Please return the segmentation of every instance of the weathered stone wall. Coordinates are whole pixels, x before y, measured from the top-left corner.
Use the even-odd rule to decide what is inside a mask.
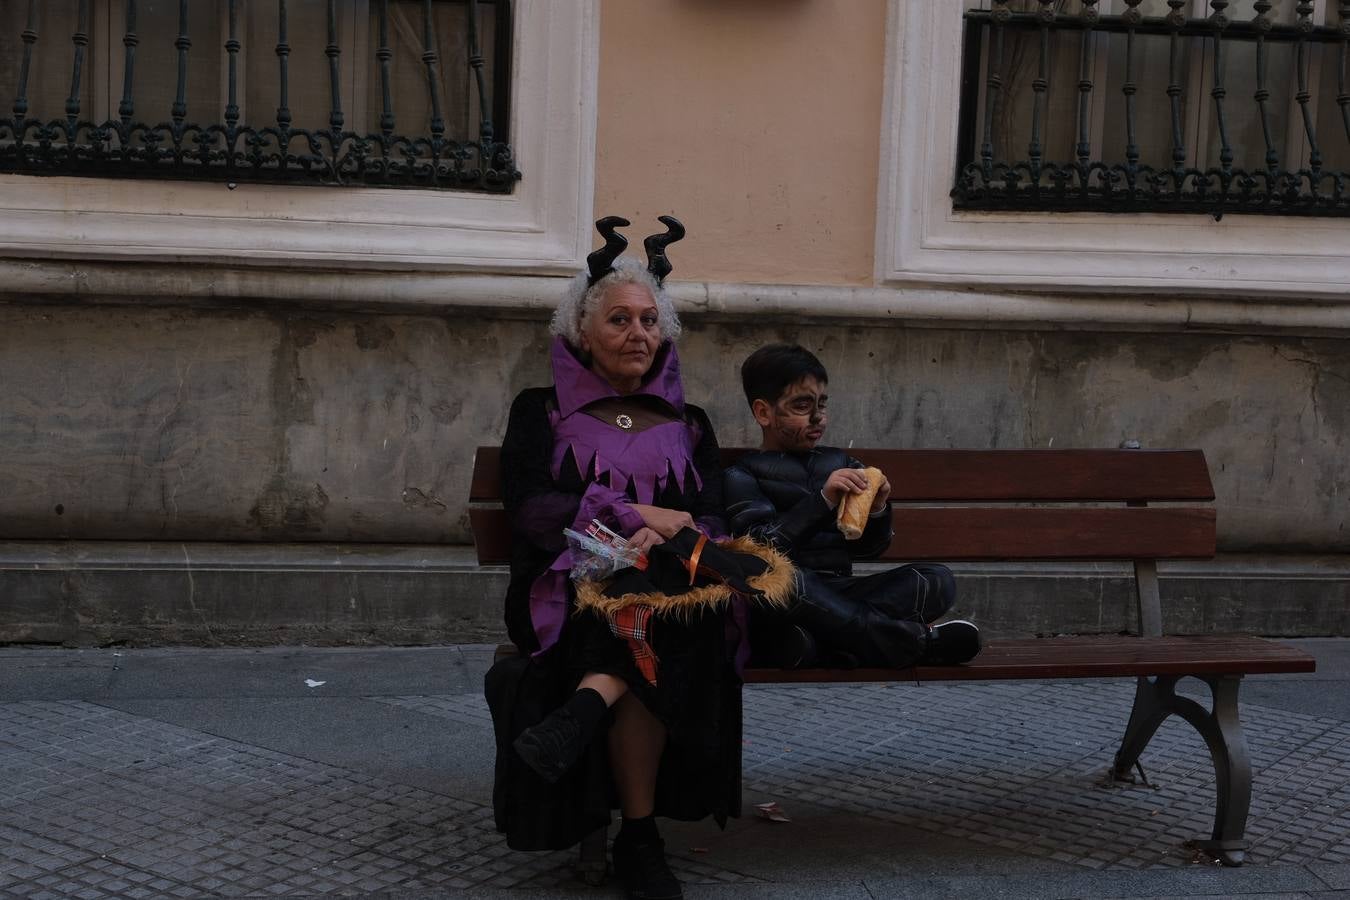
[[[468,542],[465,502],[473,447],[501,440],[511,396],[522,387],[548,382],[544,321],[450,310],[440,314],[317,312],[290,308],[58,304],[11,298],[0,310],[0,539]],[[1208,455],[1217,490],[1221,548],[1328,554],[1350,550],[1341,485],[1350,483],[1350,343],[1290,337],[914,328],[901,325],[719,321],[689,318],[682,350],[689,398],[708,409],[726,445],[754,439],[739,391],[736,368],[750,349],[773,339],[799,340],[818,352],[832,374],[831,441],[844,444],[914,447],[1113,447],[1131,437],[1150,447],[1201,447]]]

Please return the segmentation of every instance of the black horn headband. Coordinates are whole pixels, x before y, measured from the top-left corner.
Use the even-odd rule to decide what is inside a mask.
[[[588,255],[587,260],[589,270],[588,287],[593,285],[612,271],[614,262],[628,245],[627,239],[616,232],[616,228],[630,226],[630,221],[618,216],[609,216],[596,221],[596,228],[605,239],[605,246]]]
[[[685,235],[685,230],[682,224],[672,216],[664,215],[657,219],[668,228],[666,232],[649,236],[643,241],[648,258],[648,271],[660,286],[673,267],[665,255],[665,248],[670,244],[681,240]]]
[[[614,263],[628,245],[627,239],[617,232],[617,228],[630,226],[630,221],[618,216],[609,216],[596,221],[596,228],[605,239],[605,246],[588,255],[588,287],[592,286],[614,270]],[[672,216],[661,216],[657,219],[668,228],[665,232],[649,236],[643,241],[648,258],[648,271],[660,287],[673,268],[664,252],[668,245],[682,239],[686,234],[682,224]]]

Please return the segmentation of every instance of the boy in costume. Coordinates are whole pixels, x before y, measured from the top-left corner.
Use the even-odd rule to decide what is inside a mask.
[[[970,661],[981,649],[979,632],[974,624],[960,619],[932,626],[955,602],[955,583],[949,568],[935,563],[914,563],[867,576],[853,576],[852,561],[880,556],[891,541],[890,486],[883,476],[871,486],[860,462],[838,448],[819,445],[827,426],[828,374],[815,355],[798,345],[774,344],[759,349],[744,361],[741,372],[746,399],[762,433],[761,448],[743,456],[724,472],[723,498],[733,534],[746,534],[781,550],[798,566],[788,610],[752,610],[752,643],[757,663],[793,668],[818,663],[852,666],[905,667],[916,664],[956,664]],[[837,508],[850,496],[868,493],[870,487],[876,487],[865,526],[857,540],[847,540],[836,525]]]

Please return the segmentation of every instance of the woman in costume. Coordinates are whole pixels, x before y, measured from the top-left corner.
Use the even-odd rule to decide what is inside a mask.
[[[607,823],[616,799],[623,821],[613,845],[614,868],[633,898],[680,897],[680,885],[668,868],[654,815],[690,821],[713,815],[720,824],[738,812],[739,708],[737,660],[747,656],[742,605],[704,606],[676,617],[653,619],[576,609],[577,595],[569,577],[574,560],[563,529],[581,532],[595,519],[645,551],[691,528],[713,539],[722,538],[719,450],[704,411],[685,402],[675,346],[681,324],[661,284],[671,269],[663,250],[685,233],[673,217],[660,217],[668,231],[645,239],[649,265],[619,257],[628,241],[615,230],[631,223],[611,216],[596,223],[607,244],[588,257],[588,270],[578,275],[552,318],[552,387],[527,389],[514,400],[501,452],[502,496],[516,536],[505,610],[508,632],[523,656],[495,665],[485,685],[498,735],[495,805],[498,826],[515,849],[561,849]]]

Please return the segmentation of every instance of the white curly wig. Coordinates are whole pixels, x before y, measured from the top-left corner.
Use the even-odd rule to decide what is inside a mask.
[[[628,283],[643,285],[650,290],[656,302],[658,313],[658,325],[662,340],[677,341],[681,332],[681,325],[672,300],[640,261],[631,257],[620,257],[615,261],[613,270],[591,286],[587,287],[588,271],[583,269],[570,282],[552,317],[550,328],[551,333],[562,337],[574,347],[580,348],[582,330],[597,308],[599,300],[610,286]]]

